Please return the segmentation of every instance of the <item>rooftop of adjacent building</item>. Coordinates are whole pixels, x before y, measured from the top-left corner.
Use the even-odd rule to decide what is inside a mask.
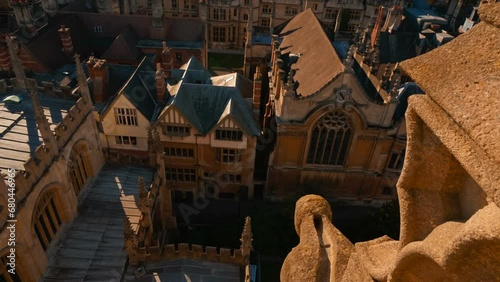
[[[500,162],[500,144],[496,141],[500,139],[500,117],[495,112],[500,106],[500,100],[498,96],[500,85],[500,17],[500,4],[484,4],[480,7],[479,11],[482,22],[478,24],[455,40],[430,52],[410,60],[401,63],[401,68],[417,82],[430,98],[436,101],[479,145],[495,162]]]
[[[33,155],[36,148],[43,143],[41,135],[38,131],[32,101],[26,91],[11,91],[0,95],[0,168],[3,173],[12,168],[18,170],[23,169],[23,164]],[[77,102],[75,100],[52,97],[48,97],[42,94],[39,94],[40,103],[49,122],[51,130],[54,132],[55,127],[68,114],[68,110]]]

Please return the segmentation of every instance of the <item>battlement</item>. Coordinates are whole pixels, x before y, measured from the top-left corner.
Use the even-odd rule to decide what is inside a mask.
[[[137,265],[141,263],[165,260],[184,259],[192,259],[216,262],[238,264],[244,266],[245,264],[245,260],[242,254],[241,250],[237,249],[219,248],[211,246],[206,246],[184,243],[177,244],[170,244],[166,245],[162,248],[158,246],[146,248],[137,248],[135,256],[130,258],[130,265]]]
[[[87,103],[83,98],[77,99],[77,103],[69,109],[68,115],[64,117],[62,121],[55,127],[55,137],[57,141],[59,149],[60,148],[64,147],[67,142],[71,137],[81,123],[83,123],[85,118],[87,117],[88,113],[92,111],[92,106]]]

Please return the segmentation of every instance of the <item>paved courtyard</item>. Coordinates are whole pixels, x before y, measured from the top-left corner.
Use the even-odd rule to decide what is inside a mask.
[[[127,258],[127,254],[124,248],[124,236],[123,227],[124,211],[119,197],[125,196],[138,195],[137,181],[139,176],[143,177],[146,184],[150,184],[154,171],[141,167],[126,166],[119,168],[113,168],[105,166],[93,184],[87,196],[79,207],[77,216],[62,236],[53,258],[50,262],[42,281],[120,281],[125,269]]]

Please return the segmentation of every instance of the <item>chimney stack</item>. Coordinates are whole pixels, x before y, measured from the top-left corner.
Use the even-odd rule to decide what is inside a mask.
[[[71,37],[70,31],[71,30],[63,25],[61,25],[61,27],[58,31],[62,42],[63,50],[66,54],[70,56],[74,55],[74,50]]]
[[[262,76],[260,70],[260,65],[257,65],[255,75],[254,73],[253,90],[253,105],[252,109],[255,111],[259,111],[260,110],[262,83]]]
[[[162,44],[162,51],[161,56],[162,66],[165,71],[170,72],[170,71],[172,68],[172,59],[170,55],[170,51],[171,49],[167,47],[166,41],[163,41]]]
[[[166,86],[166,82],[164,76],[164,71],[160,62],[155,65],[157,66],[157,70],[155,74],[156,85],[157,93],[157,102],[161,103],[162,102],[164,101],[166,94],[165,96]]]
[[[108,70],[107,61],[104,59],[97,59],[91,56],[87,62],[87,67],[90,77],[93,82],[94,87],[93,88],[93,93],[94,103],[100,103],[104,102],[106,97],[108,85]]]

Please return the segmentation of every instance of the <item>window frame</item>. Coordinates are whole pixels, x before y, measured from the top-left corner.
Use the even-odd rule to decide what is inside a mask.
[[[116,125],[133,126],[139,126],[138,120],[137,109],[133,108],[120,108],[116,107],[112,109],[114,109],[115,121]]]
[[[241,149],[225,148],[216,148],[216,161],[220,163],[233,164],[240,163],[242,160],[243,151],[245,151]]]
[[[220,129],[216,129],[214,138],[217,140],[226,141],[233,141],[238,142],[243,141],[243,132],[240,130],[230,129],[218,128]]]
[[[176,125],[171,124],[167,124],[163,126],[162,127],[162,133],[167,136],[174,137],[186,137],[191,135],[191,127],[187,125],[182,125],[174,124]]]
[[[349,118],[342,111],[333,111],[324,114],[317,120],[313,126],[309,137],[308,150],[306,158],[306,164],[310,165],[335,166],[340,167],[344,166],[349,156],[349,150],[354,134]]]
[[[133,136],[117,136],[119,135],[115,136],[115,141],[116,145],[133,146],[137,146],[137,137]]]

